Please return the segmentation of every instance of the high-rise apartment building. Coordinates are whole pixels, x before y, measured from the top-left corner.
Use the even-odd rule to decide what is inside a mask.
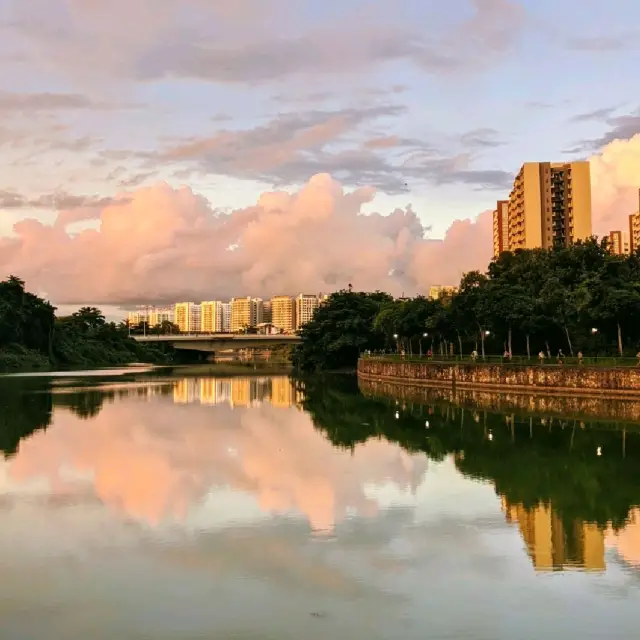
[[[497,202],[497,206],[493,213],[493,245],[494,257],[498,257],[503,251],[509,251],[509,227],[508,223],[509,215],[509,201],[502,200]]]
[[[591,216],[591,192],[589,163],[585,161],[567,163],[525,163],[516,177],[510,196],[508,208],[508,242],[509,250],[537,248],[550,248],[554,246],[567,246],[578,240],[586,240],[592,235]]]
[[[220,331],[224,333],[231,332],[231,302],[220,302],[221,323],[221,327]]]
[[[198,333],[201,329],[201,307],[197,304],[185,302],[175,304],[174,319],[175,323],[183,333]]]
[[[201,303],[201,326],[200,331],[207,333],[218,333],[223,332],[223,303],[219,301],[206,301]]]
[[[245,297],[247,298],[233,298],[231,301],[231,332],[238,332],[256,326],[262,322],[263,314],[263,301],[258,298]]]
[[[309,322],[313,317],[320,303],[318,296],[303,294],[299,294],[296,299],[296,305],[295,309],[296,319],[296,329],[299,329]]]
[[[263,313],[262,322],[270,324],[272,323],[272,304],[270,300],[265,300],[263,303]]]
[[[136,310],[128,313],[127,318],[128,325],[132,327],[140,325],[145,322],[149,321],[149,310]]]
[[[271,299],[271,323],[277,328],[286,333],[293,333],[296,329],[296,302],[294,298],[290,296],[276,296]]]
[[[149,314],[149,325],[152,327],[160,326],[165,322],[173,323],[174,319],[174,308],[170,307],[159,308],[153,307]]]
[[[620,231],[611,231],[608,236],[609,244],[609,249],[613,254],[620,255],[626,255],[630,254],[630,238],[628,233]]]
[[[457,293],[458,287],[450,285],[432,285],[429,290],[429,298],[433,300],[437,300],[444,296],[449,296]]]
[[[630,252],[635,253],[640,247],[640,188],[638,194],[638,198],[639,202],[638,207],[638,211],[629,216],[629,225],[630,247]]]

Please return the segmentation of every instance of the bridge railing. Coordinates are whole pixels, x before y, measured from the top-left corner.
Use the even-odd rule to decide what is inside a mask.
[[[184,340],[203,339],[236,340],[270,340],[299,341],[299,336],[292,334],[254,334],[232,333],[209,333],[200,332],[196,333],[140,334],[132,334],[131,337],[137,340],[150,341]]]

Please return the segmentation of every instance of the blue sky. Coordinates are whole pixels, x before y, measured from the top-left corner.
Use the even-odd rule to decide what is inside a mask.
[[[254,205],[260,193],[276,188],[295,190],[316,173],[329,173],[348,189],[373,185],[378,195],[362,210],[386,213],[410,204],[433,238],[441,238],[454,220],[476,216],[508,193],[511,178],[524,161],[586,158],[616,138],[627,140],[640,131],[640,106],[635,79],[640,58],[640,4],[629,0],[453,0],[444,3],[427,0],[361,0],[314,2],[307,0],[243,0],[230,4],[222,0],[113,0],[106,4],[89,0],[0,0],[0,75],[2,79],[0,141],[5,165],[0,193],[0,236],[9,234],[15,221],[30,216],[51,224],[60,209],[73,208],[165,180],[172,186],[187,185],[224,211]]]

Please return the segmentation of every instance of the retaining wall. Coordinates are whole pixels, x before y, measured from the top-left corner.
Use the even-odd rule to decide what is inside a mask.
[[[640,396],[640,367],[615,368],[559,365],[534,366],[506,364],[416,362],[408,362],[371,358],[363,358],[358,361],[358,375],[361,379],[380,382],[389,382],[452,389],[480,389],[512,393],[541,394],[599,395],[612,398],[634,396]]]

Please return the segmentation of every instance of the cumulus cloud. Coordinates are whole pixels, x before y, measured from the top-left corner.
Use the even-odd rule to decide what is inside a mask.
[[[640,133],[627,140],[615,140],[603,148],[601,152],[589,158],[591,169],[593,220],[594,234],[603,235],[612,230],[628,230],[628,215],[638,211],[638,191],[640,187]]]
[[[23,220],[14,226],[14,237],[0,238],[0,271],[20,274],[34,290],[46,291],[56,303],[80,304],[87,300],[110,304],[129,304],[250,295],[267,296],[282,293],[333,291],[351,284],[363,290],[383,289],[397,294],[426,292],[429,284],[442,282],[455,283],[469,265],[484,267],[491,252],[490,226],[482,216],[478,222],[457,222],[442,241],[426,240],[424,227],[411,207],[396,210],[387,215],[362,213],[362,206],[372,201],[376,191],[368,186],[349,192],[327,174],[317,174],[296,193],[266,192],[253,206],[226,214],[216,211],[207,200],[185,187],[176,190],[165,183],[134,191],[121,201],[98,208],[98,226],[71,235],[59,219],[50,227],[36,220]]]
[[[442,240],[429,239],[423,223],[410,206],[387,214],[362,214],[362,208],[376,196],[373,187],[362,187],[350,192],[328,174],[317,174],[296,192],[273,191],[262,194],[254,205],[228,213],[219,212],[214,205],[187,187],[176,189],[164,183],[126,193],[114,202],[98,203],[90,209],[91,215],[64,210],[50,227],[36,220],[23,220],[15,225],[13,237],[0,238],[0,272],[20,274],[33,290],[46,291],[56,304],[81,304],[88,300],[103,304],[167,303],[179,300],[197,300],[246,295],[268,296],[285,293],[333,291],[351,284],[362,290],[380,289],[396,294],[426,293],[431,284],[456,284],[465,271],[485,268],[492,255],[492,211],[486,211],[473,220],[454,221]],[[627,229],[629,214],[637,209],[640,168],[640,134],[630,140],[613,142],[591,159],[594,232],[601,235],[613,229]],[[89,217],[96,217],[96,226],[74,233],[67,231],[68,223]]]

